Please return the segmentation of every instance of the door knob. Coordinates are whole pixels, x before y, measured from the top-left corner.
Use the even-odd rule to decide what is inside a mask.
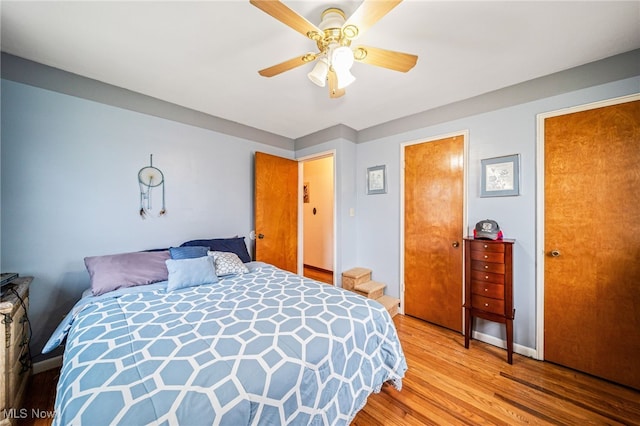
[[[551,251],[550,254],[552,257],[556,257],[560,256],[560,251],[557,249],[555,249]]]
[[[456,241],[452,243],[452,246],[455,248],[459,247],[459,243],[460,242]]]
[[[263,239],[264,237],[265,236],[261,233],[259,234],[258,235],[258,239]]]

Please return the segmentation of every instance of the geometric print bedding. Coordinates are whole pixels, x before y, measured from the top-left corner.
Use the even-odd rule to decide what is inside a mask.
[[[265,264],[249,273],[221,278],[219,282],[168,292],[164,289],[137,287],[133,293],[100,298],[78,309],[68,333],[56,399],[54,425],[84,424],[229,425],[348,425],[372,392],[378,392],[384,382],[389,381],[399,390],[407,365],[392,320],[383,306],[374,301],[336,287],[316,282]]]

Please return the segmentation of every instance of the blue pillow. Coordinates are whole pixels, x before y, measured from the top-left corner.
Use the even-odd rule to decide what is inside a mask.
[[[204,246],[188,246],[186,247],[170,247],[169,250],[172,259],[187,259],[207,256],[208,251],[208,247]]]
[[[168,280],[167,291],[171,291],[187,287],[218,282],[213,258],[209,256],[185,259],[167,259],[166,264],[168,272]]]
[[[191,246],[206,246],[210,251],[231,252],[237,254],[243,263],[251,262],[251,258],[248,252],[244,237],[234,237],[230,238],[224,238],[204,240],[194,240],[183,243],[180,247]]]

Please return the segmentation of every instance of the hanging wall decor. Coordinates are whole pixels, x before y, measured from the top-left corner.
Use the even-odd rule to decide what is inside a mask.
[[[384,194],[387,192],[386,177],[386,165],[380,165],[367,168],[367,195],[378,194]]]
[[[513,155],[484,159],[481,160],[481,188],[480,197],[520,196],[520,179],[519,175],[520,167],[520,157],[518,153]]]
[[[138,173],[138,178],[140,189],[140,208],[139,213],[141,218],[144,220],[152,209],[152,189],[162,186],[162,206],[158,215],[162,216],[166,214],[165,201],[164,180],[164,176],[161,170],[153,166],[153,153],[150,156],[150,165],[142,168]]]
[[[310,194],[309,193],[310,189],[309,186],[309,182],[304,182],[303,187],[303,203],[309,203],[310,201],[310,197],[309,199]]]

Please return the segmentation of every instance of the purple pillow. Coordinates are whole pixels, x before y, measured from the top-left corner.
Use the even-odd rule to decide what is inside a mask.
[[[150,284],[156,282],[168,280],[168,271],[165,261],[170,258],[169,251],[160,251],[158,252],[137,252],[100,256],[86,257],[84,261],[91,280],[91,287],[93,295],[100,295],[121,288]]]

